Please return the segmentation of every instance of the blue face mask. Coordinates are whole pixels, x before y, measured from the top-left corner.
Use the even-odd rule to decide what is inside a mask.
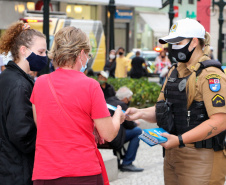
[[[30,69],[32,71],[40,71],[47,65],[48,61],[48,60],[47,56],[43,56],[37,55],[33,52],[31,52],[31,54],[26,58],[29,63]]]
[[[81,62],[82,68],[81,66],[80,72],[84,72],[86,70],[88,61],[89,61],[89,59],[88,57],[85,65],[84,67],[82,64],[82,60]]]

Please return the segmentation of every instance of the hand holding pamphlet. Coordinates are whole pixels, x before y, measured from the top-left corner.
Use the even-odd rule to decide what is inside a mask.
[[[142,134],[139,136],[137,137],[146,143],[150,146],[152,147],[153,146],[158,144],[163,143],[167,141],[167,138],[164,137],[159,134],[165,133],[169,133],[162,128],[153,128],[151,129],[144,129]]]
[[[108,104],[107,103],[107,108],[114,111],[118,108],[112,105]],[[122,110],[123,113],[126,113],[124,112],[126,111]]]

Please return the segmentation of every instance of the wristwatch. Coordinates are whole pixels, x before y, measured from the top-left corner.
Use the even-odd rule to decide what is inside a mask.
[[[179,148],[181,148],[185,147],[185,143],[184,145],[182,137],[181,135],[178,135],[179,143]]]

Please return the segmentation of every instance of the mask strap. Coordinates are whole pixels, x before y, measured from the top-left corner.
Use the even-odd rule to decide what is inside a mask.
[[[27,49],[32,53],[32,52],[28,47]]]
[[[26,46],[27,50],[29,50],[31,53],[30,54],[33,52],[28,48]],[[30,55],[28,57],[24,57],[24,60],[28,60],[27,59]]]
[[[85,63],[85,66],[83,66],[82,62],[84,61],[81,59],[81,54],[79,55],[82,67],[84,67],[87,65]],[[83,52],[86,58],[86,61],[89,59],[86,55],[83,49]]]
[[[84,67],[82,63],[84,61],[81,59],[81,55],[79,56],[80,58],[80,62],[82,67]]]

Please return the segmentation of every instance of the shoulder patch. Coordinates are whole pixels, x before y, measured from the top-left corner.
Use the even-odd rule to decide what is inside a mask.
[[[216,94],[212,99],[212,103],[213,107],[221,107],[225,106],[225,101],[224,97],[218,94]]]
[[[221,76],[217,74],[210,74],[206,76],[206,79],[214,78],[221,79]]]
[[[220,82],[221,76],[217,74],[209,74],[211,75],[207,75],[206,78],[207,79],[209,83],[209,87],[212,92],[217,92],[221,89],[221,85]]]
[[[213,92],[218,92],[221,88],[220,79],[214,78],[210,78],[209,80],[208,78],[209,86],[210,90]]]

